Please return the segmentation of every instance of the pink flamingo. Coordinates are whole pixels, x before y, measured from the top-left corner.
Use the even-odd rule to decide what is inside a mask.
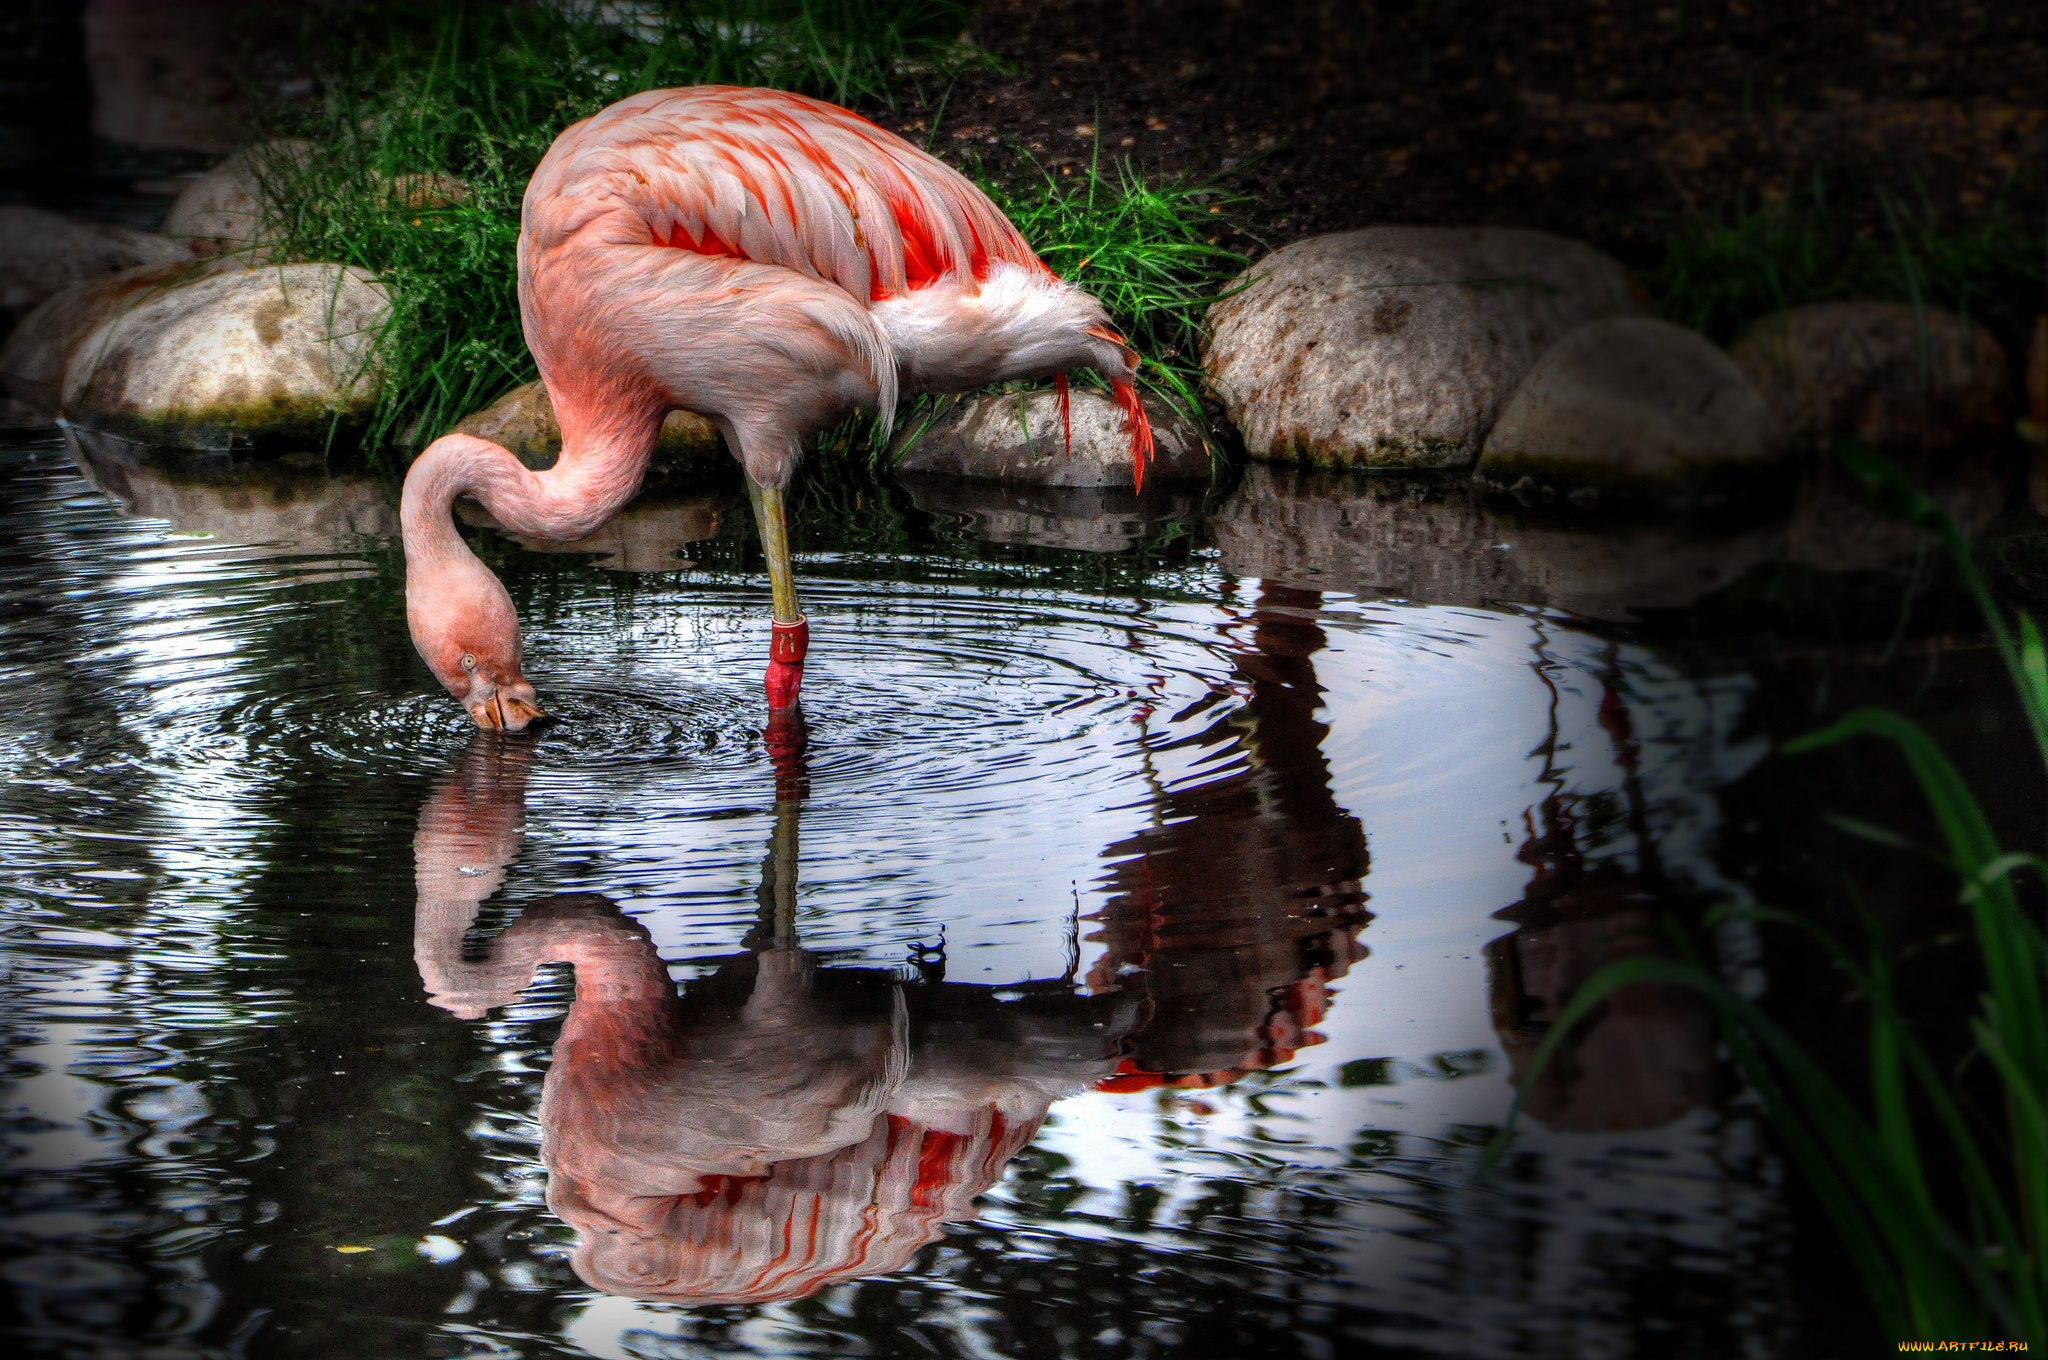
[[[957,392],[1001,380],[1039,378],[1089,366],[1105,375],[1126,415],[1139,488],[1153,439],[1133,386],[1138,360],[1095,299],[1055,277],[997,208],[961,174],[863,118],[818,100],[775,91],[709,86],[640,93],[566,129],[543,159],[525,192],[517,261],[523,328],[563,430],[562,452],[553,469],[533,473],[496,443],[457,434],[434,441],[411,466],[402,497],[409,630],[423,660],[480,727],[519,729],[544,715],[522,670],[518,622],[507,591],[455,532],[451,503],[470,494],[512,533],[567,541],[587,536],[611,518],[638,489],[664,414],[682,407],[712,418],[744,468],[769,571],[774,619],[767,689],[771,711],[795,703],[809,634],[795,599],[783,499],[806,437],[869,404],[889,427],[899,391]]]

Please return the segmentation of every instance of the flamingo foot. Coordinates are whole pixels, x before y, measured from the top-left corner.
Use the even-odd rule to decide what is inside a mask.
[[[785,709],[797,702],[803,671],[803,662],[808,650],[808,620],[799,619],[792,623],[775,622],[772,627],[771,657],[765,680],[770,711]]]

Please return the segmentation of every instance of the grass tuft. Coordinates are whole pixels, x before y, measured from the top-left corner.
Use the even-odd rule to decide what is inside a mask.
[[[1202,317],[1222,286],[1246,267],[1247,257],[1217,243],[1244,198],[1210,182],[1179,179],[1150,183],[1129,160],[1114,161],[1108,174],[1102,171],[1099,148],[1084,172],[1057,176],[1025,154],[1032,172],[1021,185],[1005,185],[970,167],[979,185],[1010,218],[1033,248],[1063,279],[1094,294],[1144,358],[1140,383],[1182,409],[1200,429],[1206,425],[1199,397]]]

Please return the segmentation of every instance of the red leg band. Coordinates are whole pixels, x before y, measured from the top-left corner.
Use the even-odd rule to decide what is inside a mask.
[[[789,624],[778,622],[772,624],[771,647],[771,661],[777,663],[800,663],[806,658],[808,647],[808,619],[802,619]]]

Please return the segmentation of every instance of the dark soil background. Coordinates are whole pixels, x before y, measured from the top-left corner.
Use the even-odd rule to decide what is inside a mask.
[[[981,0],[970,33],[1007,68],[969,72],[921,104],[873,112],[904,133],[956,159],[977,155],[993,172],[1019,168],[1020,151],[1055,169],[1126,155],[1144,169],[1208,179],[1245,196],[1236,243],[1255,252],[1313,233],[1381,223],[1485,223],[1538,226],[1588,240],[1639,266],[1655,262],[1659,216],[1787,190],[1818,170],[1838,183],[1876,182],[1920,195],[1943,217],[1964,218],[2002,201],[2032,223],[2048,210],[2048,6],[2031,0],[1949,3],[1882,0],[1675,0],[1667,4],[1586,0]],[[0,195],[89,207],[88,177],[119,178],[128,167],[82,137],[89,106],[77,3],[28,0],[0,11]]]
[[[2048,148],[2048,5],[2029,0],[1958,4],[1839,0],[1679,0],[1663,5],[1612,0],[1402,0],[1382,5],[1313,0],[988,0],[978,7],[972,36],[1012,68],[963,76],[946,99],[937,145],[955,153],[972,149],[998,170],[1024,148],[1046,165],[1078,167],[1097,149],[1148,168],[1209,178],[1248,196],[1240,245],[1267,248],[1312,233],[1384,223],[1482,223],[1541,227],[1585,239],[1638,266],[1654,260],[1656,215],[1785,190],[1813,172],[1918,192],[1943,216],[1985,211],[2000,195],[2033,222],[2048,205],[2040,175]],[[907,133],[929,132],[933,106],[894,120]]]

